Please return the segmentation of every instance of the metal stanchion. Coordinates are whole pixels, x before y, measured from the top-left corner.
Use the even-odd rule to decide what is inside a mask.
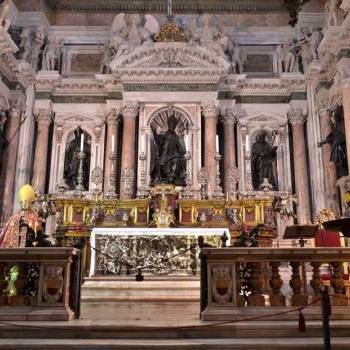
[[[329,318],[331,314],[331,306],[329,294],[327,285],[326,287],[325,285],[322,290],[322,321],[323,331],[324,349],[327,350],[331,350],[330,330],[329,319]]]

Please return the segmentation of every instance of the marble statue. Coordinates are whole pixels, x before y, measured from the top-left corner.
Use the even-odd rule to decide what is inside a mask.
[[[252,178],[253,186],[254,190],[259,190],[261,185],[264,181],[264,179],[267,179],[269,183],[275,191],[277,188],[277,181],[276,156],[277,146],[273,146],[274,140],[273,138],[272,143],[268,142],[269,133],[265,130],[260,130],[257,135],[256,140],[251,149],[252,174]]]
[[[128,24],[123,13],[116,16],[112,24],[110,46],[112,54],[112,59],[116,59],[122,56],[129,54],[139,47],[149,46],[153,44],[153,35],[158,32],[160,28],[157,20],[151,15],[145,15],[143,25],[140,15],[136,14],[131,15]]]
[[[312,33],[309,40],[310,49],[310,53],[313,60],[318,60],[319,58],[318,51],[318,47],[320,44],[323,38],[322,29],[320,28],[316,28]]]
[[[229,48],[229,39],[227,35],[223,31],[219,31],[217,27],[211,25],[210,20],[211,19],[209,14],[205,14],[201,16],[201,21],[202,25],[200,26],[197,25],[197,20],[195,19],[189,23],[189,29],[191,33],[191,37],[190,44],[194,45],[198,45],[207,49],[210,51],[213,51],[220,56],[226,58],[226,52]]]
[[[66,184],[70,190],[75,190],[78,184],[78,172],[80,164],[80,158],[79,156],[81,144],[81,135],[84,133],[84,143],[83,148],[84,152],[83,167],[83,185],[85,190],[88,190],[89,186],[90,162],[90,146],[87,141],[87,136],[80,128],[79,128],[74,131],[74,137],[67,146],[65,151],[64,172],[64,179]]]
[[[343,115],[342,106],[338,106],[337,108],[332,110],[331,119],[333,125],[333,129],[329,135],[325,139],[318,143],[318,146],[321,147],[326,144],[330,144],[332,147],[331,153],[330,160],[336,164],[337,168],[338,176],[341,177],[347,175],[348,171],[346,149],[346,142],[344,122]]]
[[[44,27],[40,26],[35,30],[34,35],[33,41],[32,56],[31,61],[34,69],[36,70],[38,69],[39,57],[43,46],[45,42],[45,36]]]
[[[231,65],[232,73],[235,74],[242,74],[244,71],[244,65],[247,61],[246,55],[243,48],[240,45],[238,41],[233,41],[232,44],[231,51],[230,49],[231,55]]]
[[[60,64],[61,55],[63,47],[63,43],[62,40],[58,40],[54,35],[49,35],[48,40],[43,53],[42,70],[49,70],[47,71],[59,70]]]
[[[32,39],[31,37],[32,33],[32,29],[29,27],[25,27],[27,28],[23,28],[21,35],[21,40],[19,45],[20,47],[23,51],[22,56],[22,60],[27,61],[29,64],[30,62],[30,61],[32,53]]]
[[[111,73],[111,71],[109,65],[112,59],[113,55],[112,49],[111,48],[111,44],[108,42],[101,46],[101,48],[102,56],[99,73],[102,74],[107,74]]]
[[[298,66],[298,49],[296,44],[294,40],[290,40],[288,44],[283,45],[284,50],[285,48],[284,65],[284,71],[289,73],[291,72],[295,72],[299,71]]]
[[[172,110],[169,108],[167,124],[167,129],[164,133],[158,126],[158,129],[154,123],[151,127],[153,134],[154,141],[152,153],[151,166],[150,175],[151,173],[151,185],[162,184],[172,184],[178,186],[185,186],[186,160],[185,158],[186,150],[179,137],[176,132],[176,128],[179,122],[174,115]]]
[[[341,0],[328,0],[326,4],[325,5],[325,11],[326,23],[327,27],[331,26],[335,26],[339,25],[340,9]]]
[[[299,49],[299,55],[301,58],[302,68],[304,73],[306,73],[310,63],[311,63],[313,58],[312,55],[310,48],[310,44],[311,36],[310,30],[307,28],[301,28],[299,35],[298,33],[297,45]]]
[[[0,27],[1,27],[6,31],[4,32],[8,32],[9,29],[11,24],[9,17],[8,18],[10,6],[9,5],[9,0],[5,0],[1,8],[0,17]]]

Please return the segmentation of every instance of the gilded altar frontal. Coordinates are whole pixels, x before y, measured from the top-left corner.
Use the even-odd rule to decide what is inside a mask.
[[[78,317],[101,325],[101,334],[91,333],[99,350],[104,338],[106,348],[144,348],[149,343],[139,344],[134,332],[124,343],[119,327],[142,327],[138,338],[155,339],[148,349],[179,348],[181,338],[185,349],[195,345],[187,339],[219,338],[216,348],[205,342],[203,349],[219,349],[226,333],[225,327],[218,333],[178,333],[162,343],[157,341],[167,337],[157,328],[162,322],[169,327],[192,325],[207,326],[209,321],[238,322],[237,335],[245,339],[242,343],[223,345],[223,349],[261,349],[273,344],[248,327],[242,334],[239,322],[249,316],[263,319],[276,311],[270,321],[284,320],[286,329],[278,333],[279,326],[271,326],[271,339],[282,339],[273,349],[295,349],[299,343],[283,343],[282,334],[297,338],[311,349],[329,349],[327,327],[323,324],[330,316],[328,301],[334,307],[333,320],[343,320],[347,328],[350,294],[348,237],[350,233],[350,0],[0,0],[0,335],[3,321],[54,322],[74,321],[82,330],[80,338],[87,341],[71,346],[92,346]],[[50,348],[49,340],[17,344],[13,330],[3,333],[13,346]],[[315,331],[302,340],[287,323],[299,318],[299,330],[307,332],[309,320],[315,321]],[[51,330],[58,350],[75,334]],[[335,349],[350,349],[350,344],[335,327]],[[39,331],[30,334],[21,328],[22,339],[38,339]],[[146,320],[158,329],[151,337],[145,329]],[[108,333],[108,321],[118,328],[114,336]],[[314,336],[317,346],[307,342]]]

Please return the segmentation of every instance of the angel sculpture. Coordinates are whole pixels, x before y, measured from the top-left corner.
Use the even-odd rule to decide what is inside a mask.
[[[22,50],[23,50],[22,59],[23,60],[29,62],[31,54],[32,54],[32,45],[31,41],[32,29],[29,27],[25,27],[27,28],[23,28],[21,35],[21,40],[19,45]]]
[[[226,58],[226,51],[228,50],[229,42],[228,36],[224,32],[219,30],[215,27],[210,25],[210,17],[207,13],[201,16],[202,26],[198,27],[196,19],[192,20],[189,25],[189,30],[191,34],[190,44],[194,45],[198,45],[205,48],[210,51],[214,51],[216,53],[220,56]]]
[[[336,26],[339,24],[340,10],[341,0],[328,0],[326,4],[325,5],[325,14],[327,27],[332,26]]]

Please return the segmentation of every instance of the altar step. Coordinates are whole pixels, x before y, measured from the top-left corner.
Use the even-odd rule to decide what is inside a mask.
[[[199,278],[195,277],[180,276],[180,277],[145,277],[144,281],[140,282],[136,281],[134,277],[99,277],[85,278],[82,288],[82,301],[85,302],[199,302],[200,298],[200,283]]]
[[[114,339],[52,339],[39,340],[33,339],[21,339],[20,341],[15,339],[2,339],[0,349],[13,350],[11,349],[40,350],[68,350],[84,350],[88,349],[99,350],[103,349],[114,350],[191,350],[264,350],[268,349],[277,350],[320,350],[324,349],[323,343],[321,338],[307,339],[302,338],[296,339],[292,338],[278,339],[271,338],[257,339],[245,339],[237,338],[235,339],[182,339],[170,340],[166,339],[158,340],[132,339],[134,340]],[[332,345],[332,350],[349,350],[350,338],[338,338],[333,340]]]

